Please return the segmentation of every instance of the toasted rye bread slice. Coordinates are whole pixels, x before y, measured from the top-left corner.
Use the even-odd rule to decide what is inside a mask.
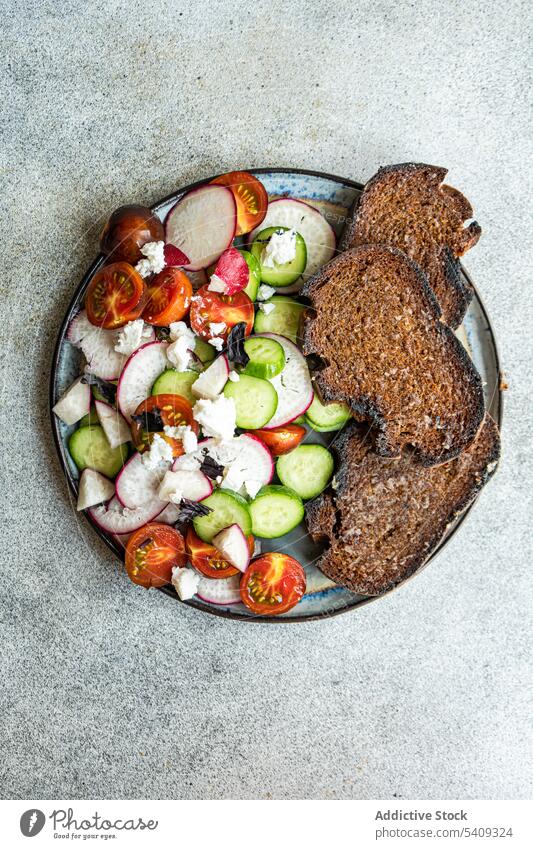
[[[323,402],[346,402],[354,413],[368,417],[377,429],[376,451],[383,456],[398,456],[406,445],[414,446],[421,464],[432,465],[454,458],[472,442],[485,414],[481,379],[469,357],[451,329],[439,320],[440,310],[424,275],[416,265],[398,250],[386,246],[366,245],[341,254],[304,285],[301,293],[310,299],[313,307],[303,321],[303,353],[317,355],[325,365],[315,374],[314,381]]]
[[[314,540],[329,539],[330,546],[316,565],[332,580],[362,595],[378,595],[394,587],[422,566],[443,536],[451,522],[471,503],[495,468],[501,451],[497,426],[488,415],[474,443],[457,458],[443,465],[425,469],[418,463],[411,452],[406,451],[399,460],[384,459],[375,454],[365,430],[354,424],[349,425],[336,441],[334,448],[340,460],[340,466],[336,476],[336,490],[323,494],[306,506],[306,519],[310,535]]]
[[[472,217],[473,211],[469,201],[455,188],[442,184],[447,169],[424,164],[408,163],[381,168],[368,182],[354,212],[354,216],[345,229],[340,246],[341,251],[363,244],[386,244],[402,250],[423,269],[437,298],[445,321],[454,329],[461,323],[472,296],[472,289],[462,276],[457,258],[476,244],[481,234],[481,227],[474,220],[465,228],[463,222]]]

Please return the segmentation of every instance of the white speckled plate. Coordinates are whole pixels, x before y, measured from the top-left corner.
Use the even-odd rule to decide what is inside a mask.
[[[307,574],[307,593],[300,603],[287,613],[277,617],[256,617],[241,604],[223,607],[193,599],[185,603],[200,610],[222,616],[250,621],[293,622],[332,616],[358,607],[375,599],[355,594],[332,583],[313,565],[321,551],[321,547],[311,541],[303,524],[279,541],[263,541],[263,550],[283,550],[293,555],[305,566]],[[307,201],[321,210],[339,236],[342,230],[351,206],[363,187],[355,182],[327,174],[293,169],[259,169],[254,172],[265,185],[270,197],[287,196]],[[474,286],[474,297],[458,334],[468,349],[483,379],[487,409],[496,421],[501,424],[502,410],[502,396],[500,390],[500,370],[496,343],[488,316]],[[66,330],[71,319],[81,307],[87,285],[95,271],[102,265],[104,258],[99,255],[81,282],[68,307],[60,330],[52,366],[51,385],[51,406],[80,372],[80,352],[66,340]],[[78,472],[68,452],[67,441],[74,428],[65,426],[52,413],[52,426],[60,459],[71,490],[77,495]],[[154,205],[153,209],[162,219],[181,195],[205,181],[179,189],[176,193]],[[123,560],[123,546],[119,539],[105,535],[99,528],[93,525],[95,531],[119,557]],[[468,509],[454,524],[426,562],[432,560],[469,513]],[[313,434],[311,440],[328,444],[335,438],[335,434]],[[178,601],[172,587],[161,590]]]

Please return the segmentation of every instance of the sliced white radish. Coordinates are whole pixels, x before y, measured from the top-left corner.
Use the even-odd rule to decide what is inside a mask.
[[[249,269],[245,259],[237,248],[231,247],[222,253],[215,267],[214,274],[218,280],[222,280],[224,284],[224,294],[232,295],[246,288],[248,284],[250,275]]]
[[[260,335],[277,341],[283,347],[285,354],[285,364],[281,373],[270,379],[278,395],[278,405],[275,414],[264,427],[270,429],[290,423],[304,413],[312,403],[314,393],[308,366],[305,358],[296,345],[286,338],[276,334],[266,333]]]
[[[53,411],[65,424],[70,425],[74,424],[86,415],[90,411],[91,393],[90,387],[87,383],[82,383],[82,376],[72,384],[60,398],[53,407]]]
[[[261,230],[273,226],[288,227],[300,233],[306,243],[307,255],[307,262],[304,274],[300,279],[298,289],[302,286],[305,279],[313,275],[334,256],[336,245],[336,237],[332,227],[318,210],[303,201],[286,198],[282,198],[269,203],[266,216],[259,227],[252,231],[249,238],[250,244]],[[279,287],[278,291],[297,291],[292,287]]]
[[[191,388],[192,394],[199,398],[214,400],[222,391],[229,377],[230,370],[228,361],[225,355],[221,355],[216,358],[199,376],[193,384]]]
[[[163,510],[168,500],[160,499],[158,493],[161,482],[168,468],[168,465],[155,469],[148,468],[143,462],[141,454],[135,453],[126,463],[116,478],[116,497],[123,506],[130,509],[136,509],[150,503],[155,506],[159,503],[159,511]]]
[[[178,596],[183,601],[193,597],[196,593],[200,582],[200,575],[191,568],[186,568],[174,567],[172,571],[172,584]]]
[[[150,395],[151,389],[158,376],[168,367],[166,352],[169,343],[156,341],[145,344],[129,357],[121,373],[117,389],[117,403],[120,410],[127,422],[131,422],[131,417],[138,405]]]
[[[219,442],[214,439],[207,439],[202,441],[195,452],[179,457],[174,461],[173,470],[189,468],[195,463],[199,466],[207,454],[217,463],[224,467],[224,476],[221,484],[222,488],[229,488],[245,496],[249,494],[246,484],[253,482],[257,489],[271,482],[274,472],[274,464],[271,453],[263,442],[253,434],[245,433],[230,440]]]
[[[67,338],[73,345],[81,350],[87,361],[87,371],[105,380],[114,380],[118,378],[127,359],[125,355],[114,350],[117,343],[117,331],[102,329],[91,324],[84,309],[70,323],[67,333]],[[149,335],[143,340],[143,344],[156,338],[153,328],[148,328]]]
[[[178,506],[169,502],[162,512],[157,516],[157,521],[167,524],[172,525],[178,521],[180,514],[180,510]]]
[[[212,539],[212,543],[228,562],[244,573],[246,570],[250,561],[250,552],[247,540],[238,524],[234,524],[222,530]]]
[[[235,604],[241,601],[240,592],[240,584],[241,576],[238,574],[228,578],[218,579],[211,579],[201,576],[197,591],[198,597],[207,602],[212,604],[225,606]]]
[[[236,212],[236,204],[231,190],[223,186],[208,184],[188,192],[168,213],[165,222],[166,242],[178,248],[190,259],[184,268],[193,271],[206,268],[214,262],[231,244],[235,235],[237,219]]]
[[[88,513],[91,518],[100,529],[108,533],[121,535],[132,533],[157,517],[161,511],[161,501],[149,502],[141,507],[133,510],[122,506],[118,498],[114,497],[108,504],[89,508]]]
[[[115,492],[115,486],[107,477],[92,469],[87,468],[82,471],[79,481],[77,507],[78,512],[110,500],[113,496]]]
[[[209,478],[199,470],[195,471],[180,469],[176,471],[167,471],[162,480],[158,492],[158,496],[162,501],[179,503],[183,497],[191,501],[200,501],[208,497],[213,492],[213,486]]]
[[[95,400],[95,406],[98,418],[111,448],[115,448],[131,440],[131,433],[129,425],[119,411],[112,406],[103,401]]]

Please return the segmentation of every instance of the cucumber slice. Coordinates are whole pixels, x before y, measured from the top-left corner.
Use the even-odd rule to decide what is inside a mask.
[[[279,457],[276,464],[276,471],[279,478],[285,486],[292,488],[303,499],[310,499],[319,494],[328,484],[334,472],[334,463],[332,455],[324,446],[315,444],[301,444],[292,451]]]
[[[248,536],[251,532],[251,518],[248,504],[243,497],[232,491],[225,489],[216,491],[202,501],[202,505],[210,508],[212,512],[204,516],[198,516],[193,519],[193,524],[196,534],[205,542],[209,543],[217,533],[233,524],[238,524],[244,535]]]
[[[299,338],[299,327],[302,314],[307,308],[302,304],[285,296],[274,296],[264,303],[274,305],[274,309],[267,314],[262,311],[257,312],[254,324],[254,333],[261,333],[270,332],[284,336],[293,342],[296,343]]]
[[[269,227],[260,231],[255,238],[251,246],[251,252],[260,266],[261,281],[277,287],[287,286],[293,283],[305,270],[307,258],[307,252],[304,238],[296,232],[296,254],[293,260],[279,265],[275,263],[273,267],[263,265],[261,259],[264,249],[272,236],[276,233],[282,233],[291,229],[287,227]]]
[[[310,406],[306,411],[305,416],[306,421],[312,429],[318,432],[325,432],[340,430],[351,417],[351,411],[347,404],[343,403],[332,403],[325,405],[322,404],[316,394]]]
[[[99,419],[95,408],[91,406],[90,412],[83,417],[80,421],[78,426],[79,428],[91,425],[99,425]]]
[[[267,539],[280,537],[290,532],[304,519],[304,507],[301,497],[293,490],[285,486],[275,485],[269,485],[262,488],[249,506],[252,523],[252,533],[256,536]]]
[[[269,422],[276,411],[278,403],[278,398],[276,390],[269,381],[243,374],[241,374],[238,382],[227,381],[222,393],[228,398],[233,398],[236,409],[236,423],[237,427],[248,430],[254,430],[262,427]]]
[[[193,405],[197,399],[192,393],[191,388],[193,384],[199,377],[199,373],[191,370],[180,372],[174,369],[167,369],[156,379],[151,391],[151,395],[166,394],[177,394],[189,401]]]
[[[216,352],[213,346],[208,344],[197,336],[195,340],[195,345],[193,350],[195,355],[199,358],[204,365],[210,362],[215,358]]]
[[[258,336],[245,339],[244,345],[244,349],[249,358],[249,361],[241,373],[259,378],[268,379],[273,377],[281,372],[285,364],[285,354],[282,346],[275,340]]]
[[[255,256],[248,251],[244,250],[239,250],[239,251],[247,263],[249,270],[249,281],[247,285],[243,290],[248,296],[253,303],[256,300],[261,279],[260,274],[260,266]]]
[[[75,431],[69,440],[69,451],[76,465],[80,471],[86,468],[90,468],[101,473],[107,477],[112,479],[118,474],[128,456],[129,450],[129,444],[124,444],[113,449],[110,447],[102,427],[98,426],[85,426]]]

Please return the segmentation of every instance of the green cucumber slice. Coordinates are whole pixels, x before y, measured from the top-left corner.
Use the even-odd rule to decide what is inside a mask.
[[[99,472],[111,479],[118,474],[129,454],[129,442],[113,449],[110,446],[103,429],[99,426],[85,426],[75,431],[68,441],[69,451],[76,465],[80,471],[89,468]]]
[[[304,305],[286,296],[273,296],[264,303],[274,305],[274,309],[267,314],[260,310],[256,315],[254,325],[254,333],[264,333],[269,332],[284,336],[295,344],[299,338],[299,327],[302,314],[306,308]]]
[[[239,251],[247,263],[249,270],[249,281],[247,285],[243,290],[248,296],[253,303],[256,300],[261,279],[260,274],[260,266],[255,256],[246,250],[239,250]]]
[[[263,251],[273,234],[288,231],[289,227],[268,227],[258,233],[251,246],[251,252],[259,264],[261,281],[277,287],[288,286],[297,280],[300,275],[304,272],[307,260],[307,251],[304,239],[300,234],[296,232],[296,255],[292,261],[271,267],[263,265],[261,261]]]
[[[305,413],[305,418],[310,427],[319,432],[327,432],[341,429],[351,416],[351,411],[347,404],[334,402],[326,405],[322,404],[315,394],[312,403]]]
[[[249,506],[252,523],[252,533],[259,537],[267,539],[280,537],[290,532],[304,519],[304,507],[301,497],[293,490],[285,486],[275,485],[269,485],[262,488]]]
[[[195,341],[195,345],[193,350],[195,355],[199,358],[204,365],[211,362],[215,357],[216,352],[213,346],[208,344],[199,337],[196,337]]]
[[[99,425],[99,419],[95,408],[91,406],[90,412],[81,419],[78,424],[78,428],[79,428],[91,425]]]
[[[310,499],[319,494],[328,484],[334,472],[334,461],[330,452],[323,446],[315,444],[301,444],[292,451],[279,457],[276,464],[276,471],[279,478],[285,486],[292,488],[302,499]]]
[[[219,489],[202,501],[202,505],[209,507],[212,512],[204,516],[198,516],[193,519],[193,524],[196,534],[205,542],[210,543],[215,535],[225,528],[237,523],[246,537],[251,533],[251,518],[248,504],[244,498],[231,490]]]
[[[269,422],[276,411],[278,403],[277,391],[269,381],[240,373],[238,382],[228,381],[224,387],[223,394],[228,398],[233,398],[236,409],[236,423],[237,427],[248,430],[253,430],[262,427]]]
[[[283,347],[275,340],[258,336],[250,337],[244,341],[244,349],[249,358],[249,361],[242,371],[242,373],[255,377],[265,379],[269,379],[275,376],[281,372],[285,364],[285,353]]]
[[[180,372],[174,369],[167,369],[156,379],[151,391],[151,395],[166,394],[177,394],[189,401],[193,405],[197,399],[192,393],[191,388],[193,384],[199,377],[199,373],[191,370]]]

